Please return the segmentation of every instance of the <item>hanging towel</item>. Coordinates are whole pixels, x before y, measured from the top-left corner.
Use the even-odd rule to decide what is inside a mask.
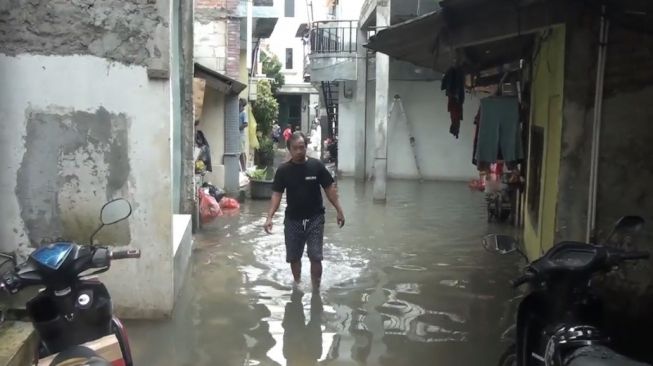
[[[480,123],[478,135],[476,159],[478,163],[493,163],[499,160],[500,153],[502,156],[502,160],[509,162],[517,161],[523,159],[519,121],[519,107],[517,97],[489,97],[481,100],[481,108]]]

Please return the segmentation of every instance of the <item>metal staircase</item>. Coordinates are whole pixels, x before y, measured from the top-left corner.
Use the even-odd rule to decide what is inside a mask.
[[[339,86],[338,82],[334,81],[322,81],[321,84],[322,97],[326,111],[327,115],[328,123],[328,137],[336,137],[338,132],[338,100]]]

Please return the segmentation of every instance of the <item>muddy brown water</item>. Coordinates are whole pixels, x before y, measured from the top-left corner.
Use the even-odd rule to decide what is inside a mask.
[[[235,216],[221,217],[197,235],[190,271],[172,319],[165,321],[133,321],[128,324],[136,365],[407,365],[495,365],[506,344],[501,341],[501,334],[511,323],[515,295],[507,283],[518,273],[519,258],[513,256],[501,257],[485,251],[479,241],[488,232],[510,233],[510,229],[487,223],[483,194],[469,191],[464,183],[398,181],[389,183],[387,204],[372,203],[370,186],[343,179],[338,186],[347,221],[343,229],[337,228],[334,211],[328,208],[325,235],[324,281],[319,292],[313,292],[309,284],[308,261],[304,258],[304,284],[298,290],[292,288],[290,270],[285,262],[282,227],[283,211],[276,215],[274,235],[263,234],[262,227],[268,202],[248,201]]]

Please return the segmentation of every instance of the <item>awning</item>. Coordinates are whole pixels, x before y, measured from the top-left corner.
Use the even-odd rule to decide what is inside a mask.
[[[438,37],[444,25],[444,19],[441,11],[436,11],[396,25],[393,25],[379,32],[371,38],[365,47],[388,55],[399,60],[410,62],[416,65],[429,68],[433,68],[438,71],[444,72],[448,66],[438,65],[436,61],[442,57],[441,52],[438,46]]]
[[[309,31],[309,27],[308,23],[301,23],[298,27],[297,31],[296,32],[295,37],[300,38],[304,37],[308,32]]]
[[[196,62],[194,65],[194,77],[206,80],[206,85],[225,94],[238,94],[246,88],[246,85],[238,81],[202,65]]]
[[[481,68],[512,61],[512,58],[519,57],[522,51],[521,46],[529,42],[534,33],[565,21],[568,8],[564,0],[523,0],[516,6],[514,2],[498,2],[490,0],[472,0],[456,2],[444,2],[442,9],[383,29],[370,39],[367,48],[386,54],[396,59],[444,72],[455,62],[475,68]]]

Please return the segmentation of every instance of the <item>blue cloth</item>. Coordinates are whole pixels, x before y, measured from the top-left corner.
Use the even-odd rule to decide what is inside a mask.
[[[519,105],[516,97],[500,97],[494,96],[481,99],[480,125],[478,133],[477,152],[477,161],[481,163],[493,163],[499,160],[510,162],[517,161],[523,159],[523,153],[521,144],[519,118]]]
[[[240,130],[243,131],[244,128],[247,127],[248,123],[248,118],[247,114],[245,110],[244,110],[240,112],[239,117],[240,126]]]

